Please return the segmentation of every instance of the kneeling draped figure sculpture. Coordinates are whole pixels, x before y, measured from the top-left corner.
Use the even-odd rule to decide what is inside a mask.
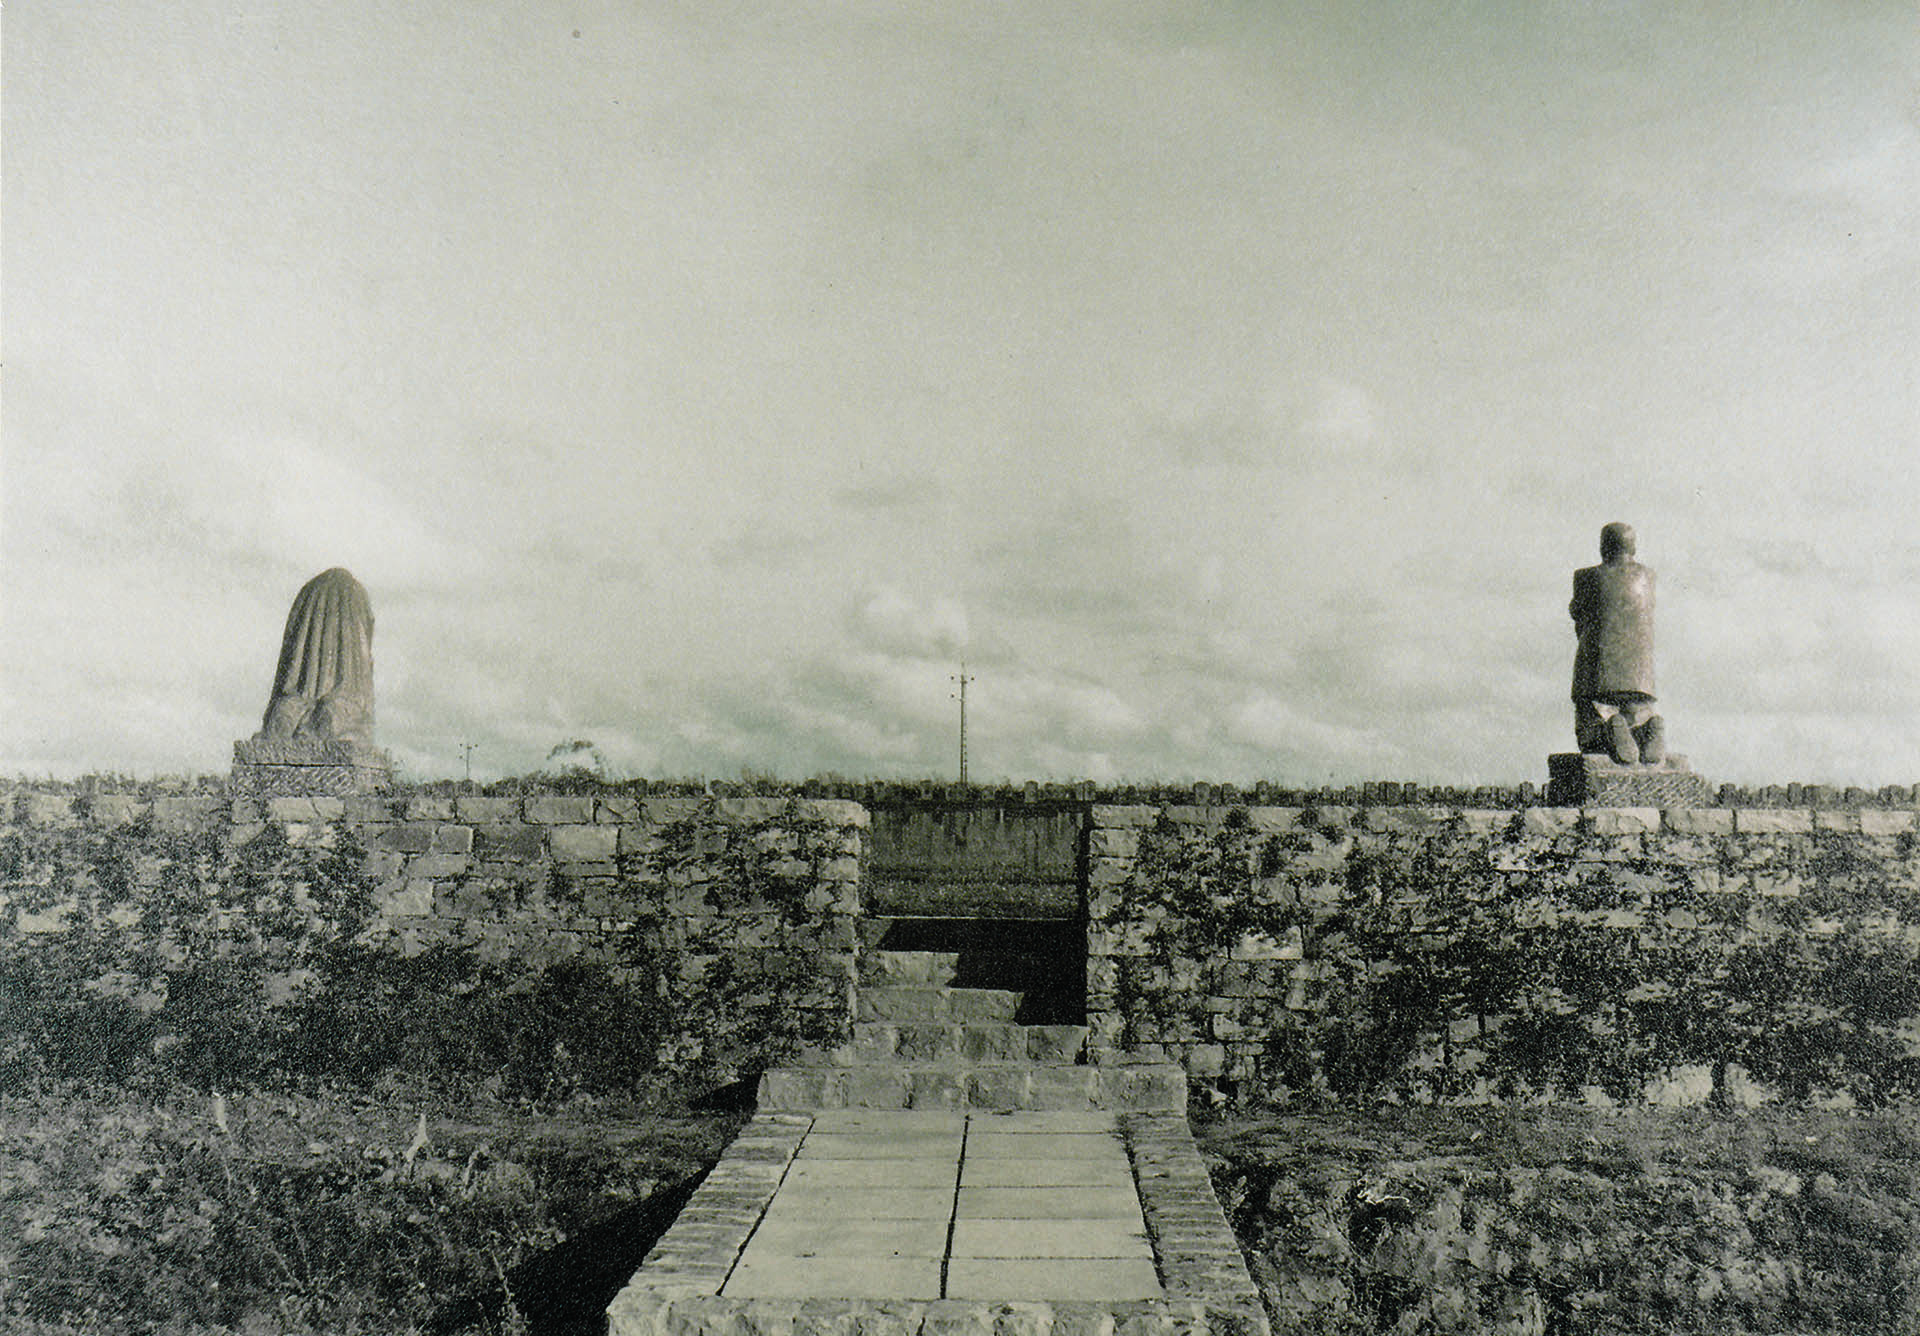
[[[371,742],[373,725],[372,612],[366,589],[345,569],[335,567],[313,578],[297,593],[286,624],[274,683],[258,739],[269,741]]]
[[[1603,527],[1600,538],[1601,565],[1576,570],[1569,610],[1579,637],[1571,685],[1577,745],[1583,754],[1605,754],[1620,763],[1658,763],[1665,758],[1664,724],[1655,710],[1653,658],[1654,572],[1633,559],[1636,548],[1634,530],[1625,523],[1613,522]]]
[[[272,689],[259,732],[235,745],[234,781],[238,794],[260,796],[366,793],[387,787],[392,761],[373,746],[374,708],[372,649],[373,615],[367,591],[346,569],[333,568],[311,579],[299,590],[287,619]]]

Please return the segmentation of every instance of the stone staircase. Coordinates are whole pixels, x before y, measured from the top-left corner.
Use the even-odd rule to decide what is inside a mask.
[[[1011,1111],[1082,1110],[1182,1112],[1186,1099],[1185,1074],[1173,1063],[1100,1067],[1085,1065],[1087,1029],[1084,1025],[1020,1022],[1024,995],[1014,990],[956,986],[961,960],[958,952],[875,950],[863,956],[850,1042],[832,1051],[806,1055],[798,1065],[768,1070],[759,1083],[758,1108],[767,1112],[857,1108]]]
[[[996,961],[990,953],[871,949],[864,954],[849,1042],[762,1075],[758,1110],[607,1310],[609,1336],[1271,1336],[1268,1320],[1185,1121],[1185,1074],[1173,1064],[1089,1065],[1085,1026],[1066,1024],[1077,991],[1048,969],[1045,950]],[[961,979],[1029,987],[963,987]]]

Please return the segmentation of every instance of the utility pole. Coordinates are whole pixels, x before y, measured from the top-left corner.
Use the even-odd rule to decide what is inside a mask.
[[[466,780],[471,782],[471,755],[478,745],[470,742],[464,742],[459,744],[463,752],[465,766]]]
[[[974,679],[967,675],[965,663],[963,659],[958,677],[949,677],[958,682],[959,720],[959,779],[962,786],[968,785],[968,763],[966,723],[966,690],[968,683]]]

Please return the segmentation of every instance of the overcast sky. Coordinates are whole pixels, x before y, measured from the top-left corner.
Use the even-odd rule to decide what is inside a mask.
[[[1571,749],[1569,583],[1608,520],[1631,521],[1660,583],[1658,667],[1671,744],[1713,781],[1920,782],[1920,12],[1907,0],[1790,4],[780,3],[20,0],[4,29],[4,510],[0,518],[0,774],[219,772],[260,721],[291,596],[315,572],[344,564],[369,588],[377,620],[378,739],[411,777],[496,776],[535,769],[558,741],[590,738],[619,775],[950,775],[957,769],[952,673],[967,659],[974,778],[1544,782],[1548,752]]]

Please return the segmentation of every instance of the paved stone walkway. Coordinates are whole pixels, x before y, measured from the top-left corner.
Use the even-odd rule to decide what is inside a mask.
[[[957,954],[877,951],[864,957],[848,1045],[762,1074],[758,1110],[607,1310],[610,1336],[1269,1336],[1266,1317],[1185,1121],[1185,1073],[1170,1064],[1087,1065],[1083,1026],[1019,1023],[1020,993],[957,986]]]
[[[816,1114],[764,1215],[719,1293],[730,1298],[832,1297],[882,1299],[1127,1300],[1162,1296],[1130,1163],[1113,1114],[1097,1112],[962,1113],[843,1109]]]

